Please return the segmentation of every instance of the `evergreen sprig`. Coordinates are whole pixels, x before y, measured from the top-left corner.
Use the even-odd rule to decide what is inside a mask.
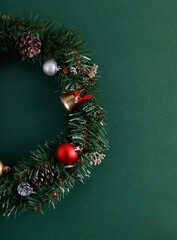
[[[43,145],[38,147],[36,151],[31,152],[29,156],[24,158],[15,165],[9,173],[3,174],[0,178],[0,208],[3,215],[9,217],[12,213],[16,216],[30,208],[35,211],[39,210],[42,212],[47,205],[51,206],[55,209],[55,204],[69,193],[71,188],[76,184],[77,180],[84,182],[84,178],[90,176],[92,167],[90,163],[91,159],[90,157],[92,153],[108,150],[109,146],[106,137],[106,125],[104,121],[105,111],[99,103],[97,98],[92,94],[97,90],[95,77],[88,80],[85,73],[80,70],[82,66],[92,66],[93,64],[89,57],[87,56],[88,50],[84,48],[85,42],[81,41],[80,35],[76,33],[71,29],[68,29],[64,26],[59,26],[56,22],[42,21],[37,17],[32,16],[28,19],[19,18],[13,15],[0,15],[0,50],[1,56],[8,56],[12,54],[17,57],[32,63],[42,66],[47,59],[54,59],[62,69],[56,75],[55,80],[58,84],[62,92],[67,92],[67,90],[72,89],[76,91],[81,88],[81,95],[91,94],[93,98],[81,102],[81,104],[70,113],[66,113],[66,123],[68,127],[68,132],[48,141]],[[79,154],[78,158],[73,164],[69,165],[62,164],[57,160],[55,155],[56,149],[61,142],[70,142],[75,146],[79,145],[84,148]],[[31,58],[24,54],[20,54],[16,46],[19,41],[24,38],[24,33],[27,33],[31,38],[35,35],[42,43],[40,54],[36,54]],[[17,189],[18,185],[23,182],[29,182],[33,187],[33,191],[31,195],[23,197],[17,193]],[[33,180],[38,176],[41,171],[45,175],[49,177],[48,184],[37,185],[33,185]],[[75,73],[70,70],[72,66],[77,72]],[[53,172],[53,175],[47,175],[49,172]]]

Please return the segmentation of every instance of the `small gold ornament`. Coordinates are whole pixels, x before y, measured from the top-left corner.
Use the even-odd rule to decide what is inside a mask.
[[[3,164],[0,160],[0,176],[5,172],[9,172],[10,171],[10,167],[3,165]]]
[[[74,94],[64,93],[62,94],[61,94],[60,98],[62,103],[65,107],[67,110],[67,111],[71,112],[76,106],[78,103],[78,101],[77,96],[76,98]]]

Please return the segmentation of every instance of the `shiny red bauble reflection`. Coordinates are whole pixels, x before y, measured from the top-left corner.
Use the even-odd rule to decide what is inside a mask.
[[[62,163],[67,164],[72,164],[77,158],[78,154],[75,150],[75,148],[72,144],[68,142],[63,142],[65,143],[62,143],[57,147],[56,152],[56,156],[58,160]]]

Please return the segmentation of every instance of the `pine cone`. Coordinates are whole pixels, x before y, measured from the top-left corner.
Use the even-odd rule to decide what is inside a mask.
[[[32,180],[32,184],[38,186],[43,186],[41,185],[46,184],[47,186],[48,182],[54,181],[53,180],[55,179],[54,166],[52,166],[51,172],[48,168],[47,171],[45,172],[47,172],[46,174],[43,170],[39,169],[38,176]]]
[[[16,47],[20,48],[19,49],[20,54],[25,55],[26,55],[31,58],[35,55],[40,53],[41,51],[40,49],[42,44],[40,38],[39,40],[33,32],[33,37],[30,33],[29,36],[27,32],[25,32],[24,31],[23,36],[16,44]]]

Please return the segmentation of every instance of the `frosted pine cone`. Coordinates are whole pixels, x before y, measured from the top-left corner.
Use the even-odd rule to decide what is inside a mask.
[[[24,196],[28,196],[33,192],[33,188],[29,186],[31,185],[29,183],[25,183],[23,182],[19,184],[17,190],[19,195]]]
[[[27,32],[25,32],[24,31],[23,36],[16,44],[16,47],[20,48],[19,49],[20,54],[25,55],[26,55],[31,58],[35,55],[40,53],[41,51],[40,49],[42,44],[40,38],[39,40],[33,32],[33,37],[30,33],[29,36]]]

